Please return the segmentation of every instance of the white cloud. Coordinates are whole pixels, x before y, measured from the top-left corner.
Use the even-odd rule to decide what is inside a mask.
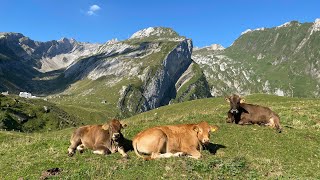
[[[89,11],[88,9],[87,13],[89,16],[97,14],[95,12],[101,9],[98,5],[92,5],[91,7],[90,5]]]

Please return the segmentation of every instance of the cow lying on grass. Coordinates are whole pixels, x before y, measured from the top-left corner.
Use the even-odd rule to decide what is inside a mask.
[[[70,140],[71,144],[68,149],[68,155],[73,156],[76,149],[81,153],[83,152],[84,148],[88,148],[93,150],[93,153],[98,154],[102,154],[104,155],[112,153],[119,152],[122,156],[127,158],[128,156],[124,150],[123,145],[123,136],[121,130],[124,126],[117,120],[113,120],[103,125],[92,125],[84,126],[79,128],[74,131]]]
[[[230,109],[227,114],[228,114],[227,122],[229,123],[233,123],[234,122],[241,125],[248,124],[255,124],[271,126],[271,127],[276,128],[279,133],[281,132],[280,119],[278,115],[267,107],[260,106],[258,105],[248,104],[244,103],[244,99],[237,95],[233,95],[226,98],[226,101],[230,103]]]
[[[151,128],[143,131],[139,133],[134,137],[133,142],[133,147],[135,152],[137,156],[141,157],[147,160],[151,159],[162,158],[167,158],[175,156],[188,156],[197,159],[201,157],[200,151],[202,144],[209,144],[210,131],[215,131],[219,128],[216,126],[211,126],[206,122],[202,122],[197,124],[188,124],[176,125],[160,126]]]

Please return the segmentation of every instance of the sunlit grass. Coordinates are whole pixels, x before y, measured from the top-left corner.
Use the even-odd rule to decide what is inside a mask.
[[[319,148],[320,140],[319,122],[320,112],[320,99],[307,99],[289,98],[266,95],[254,95],[246,97],[246,102],[268,106],[280,115],[283,132],[279,134],[273,129],[256,125],[246,126],[225,123],[226,113],[228,109],[228,105],[223,98],[212,98],[198,100],[162,107],[124,120],[129,126],[123,131],[125,138],[132,139],[139,131],[153,126],[170,124],[193,123],[203,121],[207,121],[220,127],[219,131],[212,133],[211,140],[213,144],[210,151],[206,149],[202,151],[203,157],[199,160],[184,158],[161,159],[152,161],[144,161],[138,158],[133,152],[129,152],[130,159],[124,161],[119,153],[106,156],[95,155],[90,151],[86,151],[82,154],[77,154],[71,158],[67,156],[70,135],[75,128],[71,128],[53,132],[28,134],[13,132],[0,132],[0,152],[1,164],[0,179],[16,179],[20,177],[28,179],[39,179],[42,171],[56,167],[63,169],[57,178],[68,179],[316,179],[320,178],[320,152]]]

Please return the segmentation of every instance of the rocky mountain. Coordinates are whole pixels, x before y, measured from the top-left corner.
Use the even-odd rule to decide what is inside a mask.
[[[274,28],[260,28],[253,30],[247,30],[229,47],[225,49],[209,49],[207,47],[194,50],[192,58],[198,63],[203,70],[209,84],[212,96],[219,96],[234,93],[244,94],[259,93],[263,93],[276,94],[282,96],[315,97],[319,97],[320,87],[320,50],[320,18],[313,23],[300,23],[296,21],[289,22]]]
[[[191,40],[179,35],[170,28],[152,27],[135,32],[129,39],[123,41],[111,40],[101,45],[80,43],[72,39],[62,39],[57,41],[41,42],[33,41],[21,34],[9,33],[2,33],[0,47],[0,68],[3,72],[1,78],[2,83],[1,90],[18,91],[22,90],[43,94],[60,93],[50,97],[54,102],[68,106],[90,107],[94,104],[100,108],[110,108],[113,114],[126,116],[153,109],[171,103],[206,97],[210,97],[209,87],[200,68],[192,61],[191,57],[193,46]],[[22,69],[29,72],[27,76],[18,73]],[[13,66],[19,68],[13,71]]]
[[[27,37],[26,37],[19,33],[0,33],[1,49],[9,49],[20,59],[27,61],[32,64],[35,68],[41,72],[47,72],[64,68],[68,66],[77,59],[94,53],[100,44],[82,43],[72,39],[63,38],[59,40],[54,40],[45,42],[34,41]]]

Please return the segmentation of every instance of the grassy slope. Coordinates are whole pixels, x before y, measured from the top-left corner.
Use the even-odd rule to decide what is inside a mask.
[[[44,133],[25,134],[13,132],[0,132],[0,146],[1,164],[0,179],[15,179],[22,177],[29,179],[38,179],[43,171],[51,168],[58,167],[64,169],[59,176],[65,179],[156,179],[164,178],[177,179],[216,179],[231,178],[238,179],[269,178],[273,179],[278,178],[320,178],[320,151],[318,147],[320,142],[320,111],[319,99],[307,99],[289,98],[264,95],[254,95],[246,97],[246,102],[269,106],[279,114],[284,128],[283,133],[278,134],[272,129],[255,125],[249,126],[242,126],[224,123],[228,107],[227,103],[221,98],[202,99],[168,106],[157,109],[126,119],[128,126],[124,131],[125,137],[132,139],[134,135],[143,129],[157,125],[169,124],[192,123],[206,121],[220,126],[220,130],[212,135],[211,139],[216,151],[211,154],[207,149],[202,152],[203,156],[201,160],[195,160],[187,158],[175,158],[147,161],[137,158],[133,152],[129,152],[131,159],[123,161],[118,153],[106,157],[92,154],[90,150],[81,155],[77,154],[70,159],[66,154],[69,143],[69,138],[73,128],[54,132]]]
[[[187,101],[197,99],[209,97],[210,94],[209,89],[205,76],[204,76],[203,72],[198,64],[194,63],[193,65],[192,63],[192,70],[193,74],[191,79],[181,86],[177,92],[176,98],[173,101],[174,103]]]
[[[264,83],[267,79],[269,81],[271,89],[278,88],[290,92],[290,85],[294,87],[293,96],[298,97],[314,97],[313,92],[317,91],[316,86],[318,83],[316,79],[309,74],[310,69],[305,69],[311,64],[316,64],[320,56],[318,49],[319,36],[318,31],[314,33],[298,53],[295,53],[299,45],[310,33],[309,29],[312,24],[308,23],[299,24],[292,21],[293,25],[283,28],[274,28],[266,29],[263,31],[256,31],[244,34],[237,39],[231,47],[225,50],[225,54],[229,57],[242,63],[242,66],[247,67],[252,67],[254,70],[257,76],[261,78]],[[260,53],[264,58],[256,60]],[[280,63],[276,65],[271,64],[276,62]],[[254,89],[250,85],[249,88]],[[254,92],[259,92],[255,90]]]
[[[17,130],[25,132],[44,131],[52,130],[63,129],[67,127],[73,127],[78,125],[78,120],[73,116],[71,116],[63,110],[55,105],[49,102],[45,101],[41,99],[28,99],[19,97],[14,95],[6,96],[0,95],[0,129]],[[44,107],[45,105],[49,110],[46,114]]]

